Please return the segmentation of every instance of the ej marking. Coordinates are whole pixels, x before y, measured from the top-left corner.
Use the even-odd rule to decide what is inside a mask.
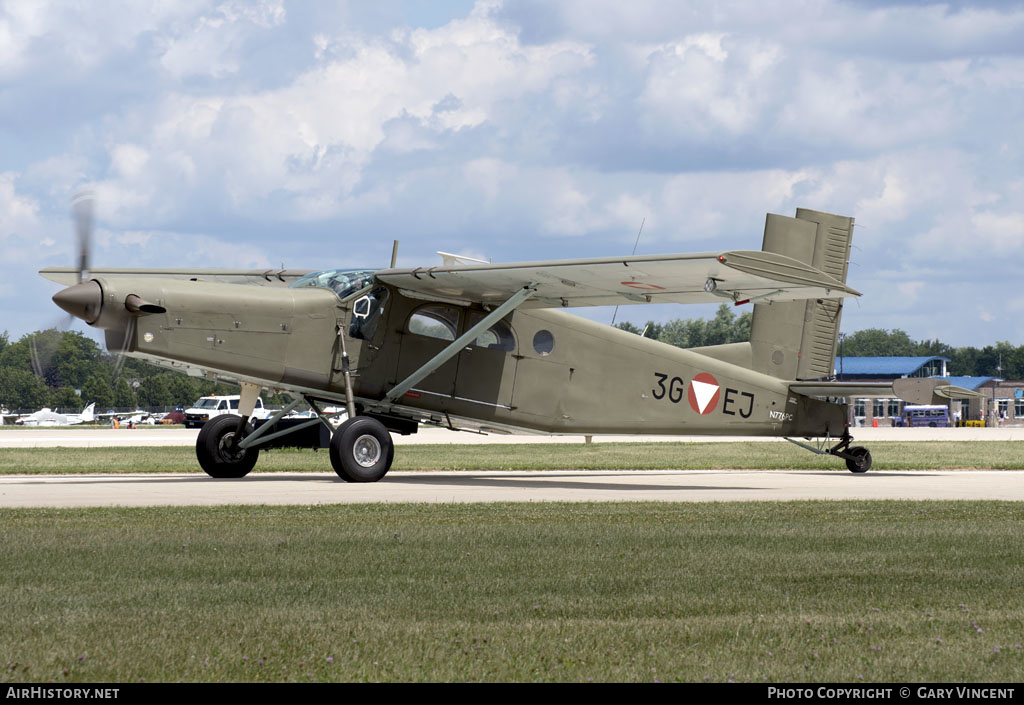
[[[726,387],[723,408],[723,414],[734,415],[738,414],[743,418],[748,418],[752,415],[754,400],[754,394],[740,391]],[[732,409],[730,407],[735,407],[737,403],[735,396],[737,394],[746,399],[746,409],[741,407]]]

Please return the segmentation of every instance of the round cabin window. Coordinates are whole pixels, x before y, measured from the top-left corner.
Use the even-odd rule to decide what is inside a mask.
[[[533,347],[536,353],[542,356],[547,356],[553,351],[554,345],[554,338],[550,331],[546,330],[541,330],[536,333],[533,339]]]

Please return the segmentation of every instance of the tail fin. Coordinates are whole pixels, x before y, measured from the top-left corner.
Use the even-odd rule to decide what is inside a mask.
[[[95,406],[95,402],[88,405],[83,411],[80,417],[83,423],[87,423],[92,421],[95,419],[94,412]]]
[[[820,379],[832,375],[842,309],[842,299],[812,299],[804,301],[755,305],[751,328],[752,369],[779,378],[790,380]],[[845,283],[847,274],[854,218],[798,208],[794,218],[772,214],[767,215],[762,251],[782,254],[807,263]]]

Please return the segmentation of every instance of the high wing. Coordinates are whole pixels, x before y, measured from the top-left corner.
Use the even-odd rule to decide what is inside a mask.
[[[762,302],[859,296],[858,292],[831,276],[800,261],[771,252],[753,251],[728,251],[719,253],[679,254],[485,265],[446,266],[409,269],[387,269],[375,273],[378,280],[395,286],[411,297],[497,305],[507,300],[511,294],[526,287],[535,290],[533,296],[522,304],[523,308],[600,306],[639,303],[711,303],[730,300],[738,304],[756,300]]]
[[[790,384],[790,391],[809,396],[826,397],[888,398],[897,397],[914,404],[942,404],[952,399],[971,398],[982,398],[984,394],[965,388],[952,385],[940,378],[904,378],[888,382],[794,382]]]
[[[151,269],[113,268],[96,268],[88,270],[90,275],[105,276],[155,277],[181,279],[193,279],[229,283],[251,284],[265,286],[286,286],[297,279],[311,272],[312,270],[278,269],[254,270],[161,268]],[[44,277],[65,286],[70,286],[79,283],[79,270],[72,267],[54,267],[42,269],[39,273]]]

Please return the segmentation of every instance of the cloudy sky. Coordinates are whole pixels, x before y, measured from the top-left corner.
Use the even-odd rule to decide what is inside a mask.
[[[70,197],[85,186],[98,193],[96,265],[326,268],[387,265],[393,238],[401,241],[399,265],[439,264],[436,249],[503,261],[629,254],[642,221],[641,254],[759,248],[766,211],[791,215],[797,206],[855,216],[857,224],[849,283],[866,294],[846,307],[843,329],[904,328],[914,339],[937,338],[954,345],[1024,342],[1024,4],[1006,2],[945,4],[794,0],[782,2],[622,0],[403,0],[367,2],[199,0],[143,2],[0,0],[0,328],[16,338],[59,318],[50,298],[58,287],[35,274],[41,267],[73,264]],[[619,310],[619,321],[709,315],[706,307],[629,307]],[[612,316],[604,309],[585,313],[600,321]]]

